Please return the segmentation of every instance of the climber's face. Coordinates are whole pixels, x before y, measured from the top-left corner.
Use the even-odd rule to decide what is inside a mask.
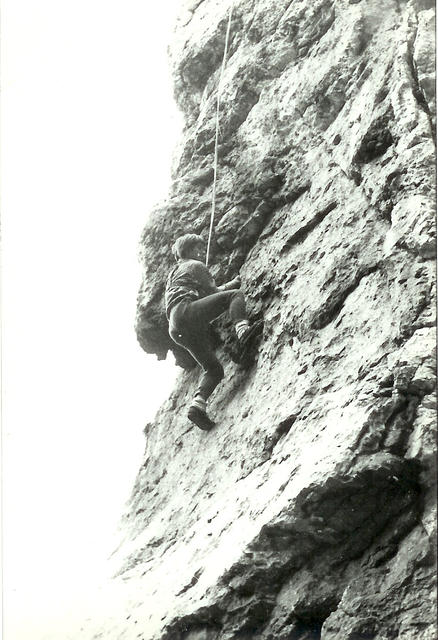
[[[205,257],[205,251],[203,243],[196,243],[191,246],[187,253],[187,258],[197,260],[203,262]]]

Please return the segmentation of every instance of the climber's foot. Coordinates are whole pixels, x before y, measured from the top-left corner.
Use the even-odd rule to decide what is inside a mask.
[[[263,320],[258,320],[250,325],[238,341],[239,346],[238,349],[237,359],[240,364],[244,366],[250,366],[252,363],[256,354],[256,350],[263,331]]]
[[[188,413],[188,419],[192,422],[202,430],[210,431],[215,425],[215,424],[208,416],[206,412],[199,408],[195,406],[190,406]]]
[[[260,336],[263,330],[263,320],[258,320],[250,325],[239,339],[239,343],[244,349],[254,342],[256,338]]]

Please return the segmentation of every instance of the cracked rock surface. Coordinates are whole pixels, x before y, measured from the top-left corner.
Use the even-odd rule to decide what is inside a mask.
[[[163,305],[165,279],[172,262],[169,247],[178,235],[190,231],[207,237],[211,207],[216,99],[230,0],[183,1],[171,53],[176,97],[187,121],[174,166],[174,181],[167,201],[157,206],[141,237],[144,275],[138,298],[137,333],[141,348],[162,358],[172,349],[182,370],[173,393],[147,428],[145,453],[121,527],[122,539],[113,559],[118,573],[106,590],[102,610],[85,624],[80,637],[135,640],[366,640],[433,640],[437,637],[435,581],[436,570],[435,365],[435,179],[434,8],[428,0],[296,0],[280,3],[269,0],[234,0],[229,54],[221,89],[219,162],[212,270],[219,284],[240,273],[252,316],[264,318],[264,334],[253,365],[244,370],[233,362],[234,341],[226,318],[214,324],[226,376],[210,401],[217,427],[207,434],[188,423],[185,411],[200,375],[192,360],[170,342]]]

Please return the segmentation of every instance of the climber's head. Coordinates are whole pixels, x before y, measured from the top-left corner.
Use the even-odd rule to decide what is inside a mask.
[[[198,234],[185,234],[177,239],[172,248],[172,252],[176,260],[182,260],[193,259],[203,261],[205,256],[204,240]]]

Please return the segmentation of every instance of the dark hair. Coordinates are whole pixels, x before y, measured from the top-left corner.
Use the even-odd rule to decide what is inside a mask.
[[[202,236],[195,234],[185,234],[176,240],[172,247],[172,252],[176,260],[180,259],[184,259],[187,255],[187,253],[194,245],[199,244],[204,242]]]

